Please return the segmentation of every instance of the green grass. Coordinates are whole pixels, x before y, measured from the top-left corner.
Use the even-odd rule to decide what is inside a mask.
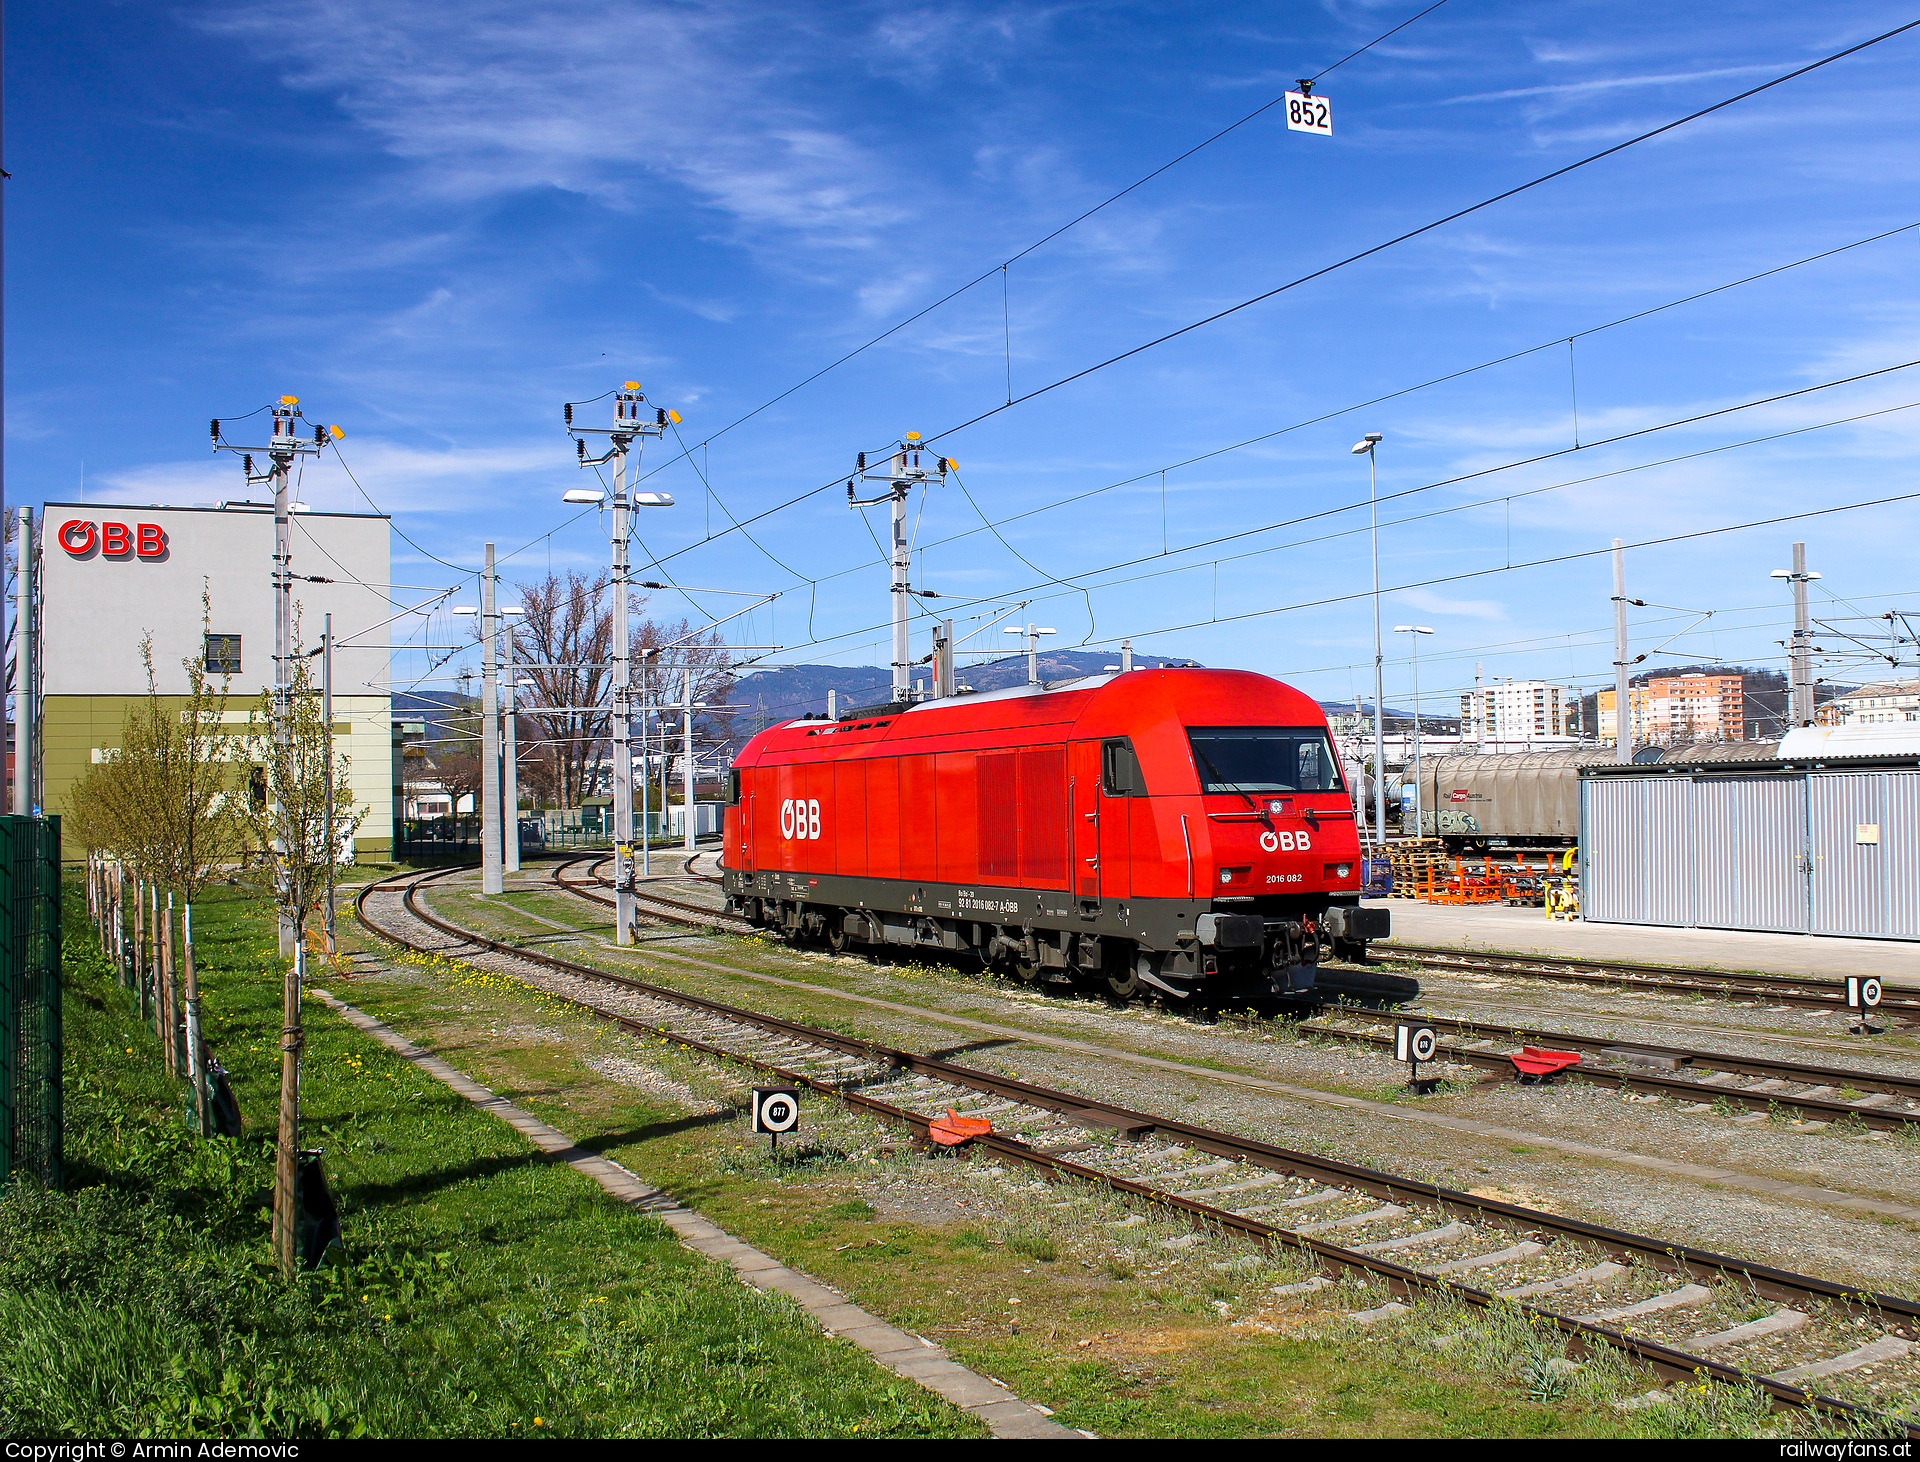
[[[158,1044],[94,948],[81,903],[69,898],[66,956],[69,1192],[47,1193],[21,1186],[0,1201],[0,1433],[49,1437],[164,1433],[175,1436],[979,1436],[978,1424],[822,1332],[795,1306],[682,1249],[663,1224],[633,1215],[578,1173],[538,1155],[516,1135],[310,1001],[303,1095],[308,1145],[323,1147],[346,1238],[320,1271],[284,1282],[270,1265],[267,1212],[279,1021],[279,970],[265,907],[231,892],[202,904],[195,916],[209,1038],[230,1070],[249,1126],[243,1140],[198,1139],[183,1126],[184,1087],[164,1077]],[[594,1147],[620,1146],[687,1121],[676,1108],[636,1108],[622,1131],[588,1139]]]

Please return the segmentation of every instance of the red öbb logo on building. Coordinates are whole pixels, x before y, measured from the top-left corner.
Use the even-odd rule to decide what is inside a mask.
[[[61,547],[74,558],[89,558],[97,551],[101,557],[120,559],[128,558],[159,559],[168,557],[168,536],[159,524],[143,523],[130,526],[119,522],[104,522],[98,525],[86,520],[69,520],[58,529],[57,537]]]

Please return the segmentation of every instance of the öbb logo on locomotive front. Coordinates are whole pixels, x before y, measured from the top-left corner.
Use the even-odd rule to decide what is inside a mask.
[[[781,830],[783,838],[790,840],[818,840],[821,835],[821,808],[818,799],[784,799],[781,808]]]

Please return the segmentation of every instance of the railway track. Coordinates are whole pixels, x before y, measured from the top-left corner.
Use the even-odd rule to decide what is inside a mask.
[[[1815,977],[1717,971],[1626,962],[1586,960],[1568,956],[1503,954],[1400,943],[1396,941],[1373,946],[1373,957],[1398,964],[1410,964],[1427,972],[1511,976],[1619,988],[1649,989],[1838,1012],[1846,1011],[1844,984]],[[1920,993],[1888,987],[1879,1010],[1882,1015],[1900,1015],[1920,1022]]]
[[[633,897],[642,907],[665,912],[655,915],[665,921],[691,927],[719,929],[735,933],[753,933],[755,928],[744,920],[720,910],[671,898],[657,892],[653,884],[636,884]],[[611,881],[594,873],[596,868],[611,861],[609,856],[596,854],[572,859],[555,866],[552,875],[555,883],[568,892],[606,907],[616,907],[616,898],[597,890],[611,887]],[[583,864],[588,865],[584,876],[568,877],[569,873]],[[693,877],[706,879],[704,875],[692,874]]]
[[[1605,1065],[1583,1064],[1564,1073],[1568,1079],[1712,1105],[1720,1103],[1766,1114],[1783,1107],[1824,1123],[1841,1122],[1888,1130],[1907,1130],[1920,1126],[1920,1078],[1663,1045],[1653,1046],[1607,1038],[1522,1028],[1498,1022],[1460,1020],[1415,1013],[1390,1013],[1343,1007],[1319,1019],[1297,1022],[1300,1030],[1391,1048],[1396,1043],[1391,1027],[1401,1021],[1428,1025],[1444,1036],[1436,1057],[1483,1069],[1512,1073],[1511,1054],[1523,1046],[1549,1047],[1599,1057]],[[1848,1100],[1839,1094],[1849,1088],[1863,1095]]]
[[[1461,1064],[1511,1074],[1511,1052],[1524,1045],[1547,1046],[1600,1058],[1604,1065],[1585,1064],[1566,1073],[1566,1079],[1764,1114],[1780,1109],[1795,1109],[1803,1122],[1844,1123],[1893,1132],[1920,1127],[1920,1078],[1766,1058],[1517,1027],[1503,1022],[1477,1022],[1433,1016],[1397,1014],[1344,1006],[1319,1020],[1298,1022],[1298,1029],[1391,1049],[1395,1041],[1390,1027],[1401,1019],[1415,1019],[1454,1039],[1442,1043],[1439,1056]],[[747,931],[751,927],[731,916],[660,895],[643,885],[635,897],[670,922]],[[554,878],[569,891],[608,907],[614,900],[587,885],[608,886],[592,872],[604,858],[582,858],[556,868]],[[590,863],[585,880],[565,876],[581,862]],[[1841,1097],[1846,1089],[1861,1093],[1857,1098]]]
[[[1602,1345],[1627,1352],[1668,1378],[1759,1386],[1779,1405],[1812,1408],[1920,1436],[1920,1426],[1810,1390],[1824,1375],[1852,1375],[1910,1354],[1920,1336],[1920,1304],[1812,1277],[1433,1185],[854,1038],[617,975],[465,930],[421,906],[419,889],[460,870],[439,870],[403,884],[370,884],[355,903],[361,922],[385,940],[420,952],[522,963],[573,1003],[634,1034],[661,1037],[849,1104],[924,1138],[943,1111],[990,1118],[995,1130],[974,1140],[975,1149],[999,1161],[1027,1166],[1054,1180],[1091,1183],[1183,1215],[1197,1226],[1303,1252],[1321,1269],[1377,1282],[1397,1298],[1353,1317],[1362,1324],[1389,1317],[1414,1296],[1443,1294],[1481,1309],[1511,1302],[1560,1332],[1576,1350]],[[1665,1343],[1631,1331],[1646,1326],[1686,1329],[1685,1313],[1713,1300],[1719,1282],[1779,1306],[1759,1319]],[[1806,1356],[1765,1376],[1740,1367],[1741,1356],[1778,1345],[1784,1335]],[[1279,1292],[1305,1292],[1333,1282],[1322,1273]],[[1565,1297],[1554,1310],[1532,1303],[1551,1294]]]

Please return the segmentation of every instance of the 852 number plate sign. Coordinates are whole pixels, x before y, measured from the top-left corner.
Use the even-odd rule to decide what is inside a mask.
[[[1286,92],[1287,129],[1311,132],[1323,136],[1332,136],[1330,101],[1325,96],[1312,96],[1296,92]]]

